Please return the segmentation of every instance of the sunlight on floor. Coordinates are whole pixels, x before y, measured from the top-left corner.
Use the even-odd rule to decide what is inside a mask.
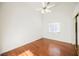
[[[18,55],[19,56],[34,56],[34,54],[29,50],[26,51]]]

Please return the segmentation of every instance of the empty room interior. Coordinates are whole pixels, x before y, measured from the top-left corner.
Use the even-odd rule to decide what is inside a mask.
[[[0,2],[0,56],[78,56],[79,54],[79,40],[78,36],[79,32],[78,29],[79,31],[79,2]]]

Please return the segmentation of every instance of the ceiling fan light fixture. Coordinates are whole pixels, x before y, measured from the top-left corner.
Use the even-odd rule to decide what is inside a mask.
[[[42,9],[41,12],[43,14],[47,13],[51,13],[51,10],[47,9]]]
[[[39,8],[38,12],[39,11],[43,14],[47,13],[51,13],[51,10],[50,9],[56,5],[54,4],[51,5],[50,2],[42,2],[42,8]]]

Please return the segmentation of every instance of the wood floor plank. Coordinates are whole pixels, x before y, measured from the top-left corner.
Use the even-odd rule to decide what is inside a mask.
[[[4,53],[0,55],[5,56],[74,56],[75,53],[74,50],[75,52],[74,47],[72,44],[63,42],[50,39],[45,38],[41,38],[43,39],[40,39],[25,45],[12,50]]]

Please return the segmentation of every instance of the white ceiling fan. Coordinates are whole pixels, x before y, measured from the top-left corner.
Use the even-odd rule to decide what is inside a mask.
[[[49,13],[52,11],[49,9],[55,6],[55,4],[50,5],[50,2],[42,2],[42,8],[39,8],[38,11],[41,11],[42,14]]]

